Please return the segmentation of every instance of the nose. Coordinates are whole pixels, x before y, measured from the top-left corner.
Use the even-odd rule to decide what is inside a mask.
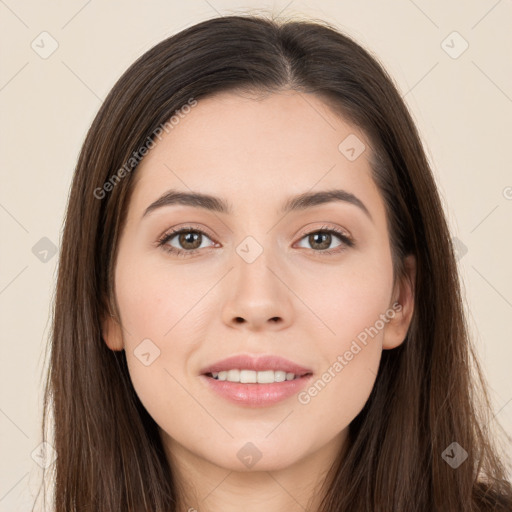
[[[282,267],[269,260],[264,251],[254,262],[248,263],[241,259],[235,262],[235,267],[224,284],[225,300],[222,310],[222,320],[231,328],[243,328],[253,331],[260,331],[266,329],[280,330],[285,328],[293,322],[293,309],[292,298],[293,294],[286,283],[287,277],[286,272],[281,271]]]

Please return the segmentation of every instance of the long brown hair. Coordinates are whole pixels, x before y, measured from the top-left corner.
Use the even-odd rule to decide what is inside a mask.
[[[416,256],[415,311],[405,342],[395,349],[384,351],[374,388],[362,411],[350,424],[348,442],[324,481],[321,512],[512,510],[512,489],[490,431],[491,409],[486,385],[468,334],[454,250],[438,192],[415,125],[395,85],[375,57],[337,29],[322,20],[277,21],[258,15],[216,17],[190,27],[147,50],[119,79],[100,108],[85,139],[74,174],[62,238],[51,335],[51,358],[46,382],[42,431],[46,440],[47,413],[53,412],[54,438],[48,441],[59,455],[54,464],[54,512],[91,511],[98,512],[175,511],[178,486],[165,455],[157,426],[140,402],[130,380],[124,351],[111,351],[102,338],[101,320],[107,313],[118,315],[112,279],[119,239],[141,148],[153,142],[159,130],[187,104],[218,92],[231,90],[273,92],[289,89],[317,94],[336,112],[363,130],[371,140],[373,177],[385,201],[396,279],[404,275],[403,260],[408,253]],[[455,442],[467,452],[467,460],[454,469],[442,454]]]

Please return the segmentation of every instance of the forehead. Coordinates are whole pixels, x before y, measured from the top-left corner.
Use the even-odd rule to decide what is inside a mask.
[[[369,140],[363,132],[333,112],[318,96],[291,91],[256,96],[248,93],[224,92],[199,100],[196,105],[177,117],[172,129],[162,135],[137,168],[134,178],[133,207],[140,211],[167,189],[191,190],[227,198],[234,209],[252,208],[274,200],[276,208],[285,198],[316,189],[342,188],[366,199],[365,203],[380,203],[379,193],[371,177]],[[354,159],[348,159],[345,152],[347,144],[362,153]],[[382,204],[374,204],[373,209],[382,209]]]

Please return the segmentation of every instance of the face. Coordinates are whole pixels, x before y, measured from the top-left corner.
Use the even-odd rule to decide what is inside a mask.
[[[235,471],[283,469],[321,453],[334,453],[342,446],[350,424],[366,403],[375,382],[382,350],[397,347],[405,337],[411,317],[413,291],[405,280],[395,283],[383,199],[371,177],[369,141],[363,133],[337,116],[317,96],[289,91],[256,99],[247,94],[223,93],[201,100],[153,147],[138,167],[115,267],[116,297],[120,319],[105,318],[102,335],[111,350],[125,350],[132,383],[142,403],[157,423],[169,455],[188,452],[199,461]],[[243,383],[215,380],[202,372],[224,358],[241,355],[251,360],[274,355],[300,367],[293,380],[265,384],[251,382],[251,378],[280,380],[285,362],[263,361],[263,372],[243,372]],[[145,211],[168,191],[204,194],[218,199],[214,210],[211,202],[162,201]],[[328,202],[325,195],[308,202],[296,201],[295,208],[284,209],[294,197],[337,190]],[[250,360],[227,364],[231,370],[251,370]],[[237,380],[237,371],[221,375]]]

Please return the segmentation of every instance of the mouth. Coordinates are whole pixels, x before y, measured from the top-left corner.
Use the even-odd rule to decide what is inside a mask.
[[[281,382],[303,376],[313,371],[310,369],[283,357],[275,355],[269,355],[237,354],[217,362],[200,370],[200,374],[209,376],[219,380],[228,380],[233,382],[252,383],[258,383],[261,378],[261,383],[274,382]]]
[[[201,380],[207,389],[215,395],[235,405],[253,408],[269,407],[291,398],[306,387],[313,377],[313,372],[288,363],[287,370],[295,369],[295,372],[282,369],[263,369],[255,370],[242,367],[219,370],[205,371],[200,376]],[[262,362],[261,358],[257,364],[253,362],[253,367],[258,365]],[[280,362],[274,360],[275,365]]]
[[[204,374],[208,377],[217,381],[225,381],[233,383],[248,384],[272,384],[290,381],[300,379],[305,377],[312,376],[312,372],[303,372],[297,374],[283,370],[268,370],[258,371],[246,369],[231,369],[218,372],[208,372]]]
[[[313,371],[290,360],[276,355],[256,355],[247,353],[232,356],[202,369],[199,376],[206,389],[212,392],[217,396],[239,406],[254,407],[264,407],[276,404],[290,398],[300,392],[312,379]]]

